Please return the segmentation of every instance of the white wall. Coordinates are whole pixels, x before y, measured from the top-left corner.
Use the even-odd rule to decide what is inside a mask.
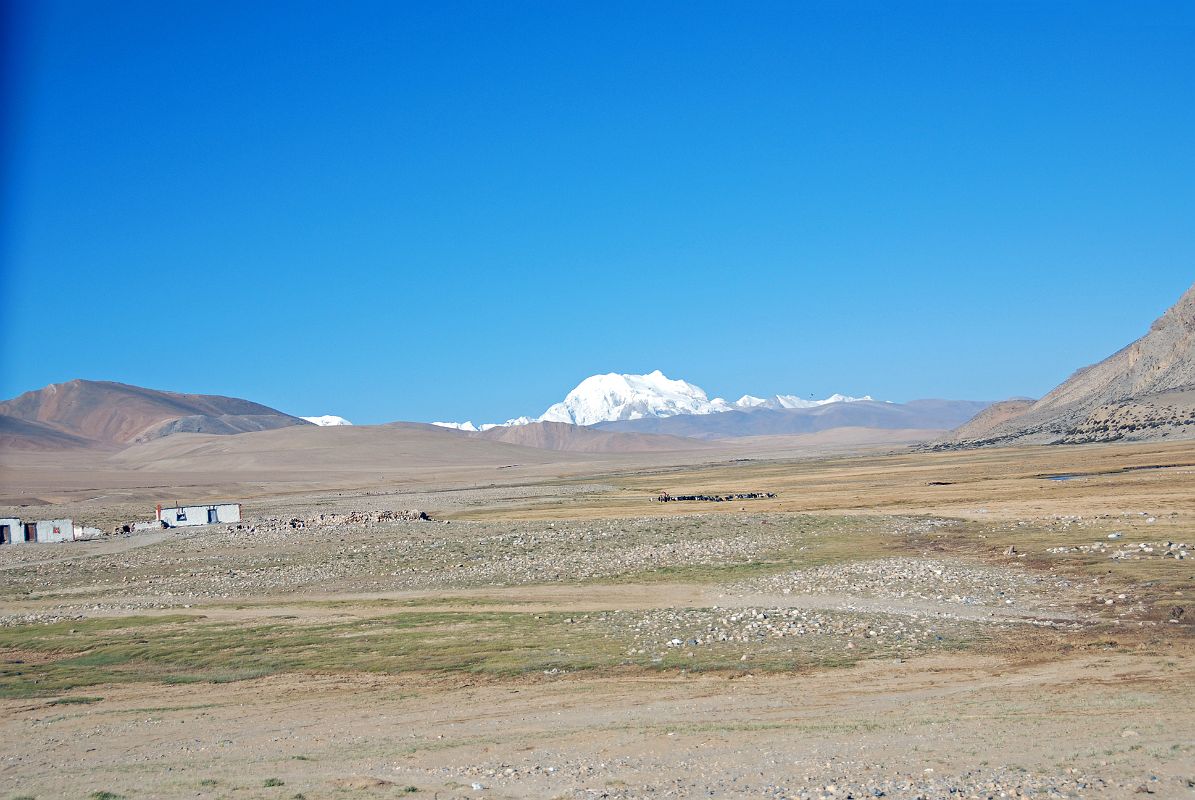
[[[75,525],[73,536],[76,541],[81,540],[92,539],[102,537],[105,533],[100,529],[93,527]]]
[[[161,512],[161,520],[171,527],[184,527],[209,525],[209,509],[215,509],[217,514],[216,522],[222,524],[240,521],[240,504],[211,504],[209,505],[193,505],[181,507],[163,508]],[[179,520],[179,512],[185,512],[185,520]]]
[[[74,539],[74,530],[73,521],[69,519],[61,519],[57,520],[46,520],[37,522],[37,542],[42,543],[69,541]]]
[[[8,544],[24,544],[24,530],[22,520],[14,518],[0,518],[0,525],[4,525],[9,526],[10,532],[10,540]]]
[[[232,523],[241,521],[241,508],[240,504],[221,504],[216,507],[220,523]]]
[[[161,520],[171,527],[183,527],[207,525],[207,506],[186,506],[171,508],[163,508],[161,514]]]

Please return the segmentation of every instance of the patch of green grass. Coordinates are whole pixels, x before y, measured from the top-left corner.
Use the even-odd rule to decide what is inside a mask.
[[[276,778],[268,778],[263,781],[263,787],[277,787],[285,785],[285,782],[280,779]]]
[[[215,779],[204,779],[199,782],[199,785],[205,787],[212,787],[218,785],[218,781]]]
[[[75,620],[73,629],[54,626],[24,626],[0,630],[0,652],[7,646],[48,655],[42,663],[0,664],[0,697],[30,697],[62,694],[69,688],[107,683],[145,682],[182,683],[241,681],[286,672],[347,672],[467,671],[508,674],[556,668],[569,670],[618,664],[619,643],[579,630],[585,626],[565,624],[563,614],[425,611],[364,620],[307,625],[271,624],[250,626],[190,618],[158,624],[149,632],[138,617],[122,628],[119,620]]]
[[[712,524],[692,532],[706,539],[741,532],[768,536],[774,541],[773,546],[747,560],[731,563],[675,565],[631,572],[612,577],[597,577],[586,582],[643,583],[666,582],[701,583],[732,583],[779,572],[814,568],[819,566],[893,556],[901,553],[902,541],[885,533],[892,523],[885,518],[862,516],[849,518],[802,515],[784,518],[770,517],[767,526]]]
[[[176,684],[181,685],[199,683],[209,683],[220,684],[237,682],[265,677],[278,671],[261,667],[256,668],[225,670],[217,670],[200,673],[187,673],[169,674],[161,676],[161,682],[168,684]]]
[[[700,648],[691,655],[671,650],[657,660],[651,651],[628,655],[635,633],[629,625],[633,612],[616,625],[612,616],[556,612],[462,611],[415,609],[375,618],[303,624],[273,622],[249,624],[189,616],[78,620],[65,625],[32,625],[0,629],[0,654],[7,648],[40,656],[25,663],[0,663],[0,697],[19,698],[58,696],[75,687],[136,682],[175,684],[236,682],[286,673],[339,674],[349,672],[396,674],[407,672],[459,672],[503,675],[619,668],[700,671],[789,671],[850,665],[864,658],[915,654],[911,651],[881,653],[864,643],[849,651],[806,644],[794,651],[792,641]],[[935,650],[954,649],[976,641],[969,632],[933,644]],[[745,651],[751,656],[748,662],[739,661]]]
[[[81,705],[97,703],[101,702],[104,698],[96,696],[70,696],[63,697],[50,701],[47,705],[51,706],[66,705]]]
[[[124,800],[124,796],[108,791],[101,790],[92,792],[90,796],[90,800]]]

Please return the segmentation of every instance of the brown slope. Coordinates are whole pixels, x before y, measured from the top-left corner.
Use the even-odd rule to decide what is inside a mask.
[[[840,427],[812,433],[746,437],[721,442],[735,447],[765,452],[772,450],[787,450],[816,452],[855,451],[861,452],[882,447],[906,445],[917,445],[940,438],[946,431],[939,429],[900,429],[886,428]]]
[[[103,446],[93,440],[71,434],[40,422],[30,421],[0,414],[0,451],[55,451],[97,447]]]
[[[199,434],[181,434],[137,444],[109,457],[108,465],[135,470],[182,472],[222,472],[232,475],[264,474],[280,480],[293,475],[354,472],[369,473],[399,469],[431,469],[451,467],[497,467],[515,464],[549,464],[560,457],[543,451],[503,443],[479,440],[452,430],[414,423],[396,423],[377,426],[299,426],[234,436]]]
[[[1101,362],[1081,369],[1037,402],[984,431],[978,418],[956,430],[950,440],[950,444],[975,445],[1023,443],[1080,443],[1094,441],[1132,440],[1137,441],[1195,437],[1195,284],[1165,314],[1152,324],[1147,334]]]
[[[14,399],[0,402],[0,415],[40,425],[82,440],[104,444],[126,444],[173,433],[172,422],[183,419],[191,420],[182,429],[227,433],[309,424],[305,421],[260,404],[236,398],[160,391],[106,381],[73,380],[26,393]]]
[[[1099,363],[1082,369],[1035,404],[1034,412],[1052,411],[1077,407],[1091,408],[1111,402],[1148,395],[1195,388],[1195,284],[1184,293],[1175,305],[1154,322],[1146,335]]]
[[[964,440],[980,439],[989,435],[993,429],[1021,416],[1031,408],[1035,401],[1027,398],[1011,398],[1011,399],[995,403],[977,414],[970,420],[950,433],[952,437]]]
[[[711,445],[689,438],[657,434],[625,433],[606,431],[559,422],[537,422],[524,425],[498,428],[470,435],[476,438],[541,449],[565,452],[588,453],[623,453],[660,452],[708,449]]]

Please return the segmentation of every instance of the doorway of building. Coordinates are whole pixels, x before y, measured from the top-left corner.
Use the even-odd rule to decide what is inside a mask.
[[[207,518],[208,524],[215,524],[219,522],[218,510],[214,507],[208,509],[207,514]]]
[[[11,536],[11,527],[8,525],[0,525],[0,545],[8,544],[12,543]]]
[[[24,542],[37,542],[37,528],[36,523],[26,523],[24,526]]]

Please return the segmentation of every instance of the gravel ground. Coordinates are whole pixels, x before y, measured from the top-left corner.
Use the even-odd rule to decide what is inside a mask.
[[[995,567],[955,559],[899,557],[834,564],[769,576],[733,586],[732,590],[744,592],[777,592],[783,594],[845,594],[877,598],[914,599],[971,606],[1021,606],[1037,608],[1059,608],[1061,598],[1072,594],[1076,584],[1067,579],[1028,571],[1015,565]]]
[[[660,662],[670,650],[683,658],[704,650],[719,650],[745,662],[785,654],[798,654],[802,660],[823,659],[832,652],[855,658],[932,652],[985,637],[991,627],[1003,630],[1009,625],[997,622],[988,625],[956,619],[931,619],[929,615],[908,617],[894,614],[845,612],[788,608],[715,608],[707,609],[674,609],[603,615],[614,636],[634,642],[627,655],[648,655]]]
[[[431,775],[456,781],[473,796],[484,796],[488,792],[510,790],[528,784],[556,798],[627,800],[638,798],[682,798],[732,796],[764,797],[779,800],[862,800],[881,797],[896,800],[995,800],[1020,797],[1065,798],[1147,796],[1153,793],[1174,798],[1195,788],[1182,779],[1165,779],[1152,774],[1128,783],[1071,770],[1056,774],[1037,774],[1017,769],[978,769],[952,775],[937,775],[932,767],[918,774],[877,774],[873,779],[859,778],[873,770],[868,763],[827,763],[828,769],[802,775],[788,773],[787,765],[775,764],[771,774],[728,779],[721,768],[698,760],[681,760],[674,764],[675,773],[668,778],[636,785],[612,786],[601,778],[611,772],[648,771],[642,759],[621,755],[598,763],[579,764],[562,759],[554,762],[542,750],[536,757],[541,763],[474,765],[458,769],[442,768]],[[590,783],[596,788],[574,788]],[[563,792],[552,788],[571,787]]]
[[[184,529],[111,537],[104,542],[5,548],[0,554],[4,598],[38,600],[39,612],[0,615],[0,626],[94,613],[177,608],[252,597],[468,589],[617,579],[665,569],[717,569],[776,558],[803,558],[827,542],[858,541],[860,556],[884,538],[914,538],[956,524],[947,520],[788,517],[773,515],[654,517],[619,520],[504,523],[377,520],[381,510],[348,517],[321,512],[328,521],[293,529],[284,518],[263,517],[225,528]],[[1014,562],[996,566],[946,557],[900,557],[853,560],[849,547],[837,563],[764,575],[730,584],[725,590],[729,596],[775,595],[765,603],[783,607],[782,597],[836,596],[922,602],[937,606],[1056,612],[1093,604],[1132,609],[1132,600],[1048,574],[1030,572]],[[696,638],[687,632],[708,626],[708,620],[677,620],[675,639]]]
[[[1195,557],[1195,550],[1189,542],[1178,542],[1172,540],[1148,541],[1122,546],[1100,540],[1089,545],[1063,546],[1050,548],[1046,551],[1052,554],[1065,554],[1074,553],[1104,555],[1114,560],[1152,560],[1168,558],[1182,561]],[[1120,539],[1120,534],[1109,535],[1109,539]]]
[[[412,590],[451,595],[452,590],[575,584],[579,581],[646,580],[663,568],[669,581],[698,583],[699,601],[672,608],[670,599],[616,611],[578,613],[568,640],[617,648],[615,675],[538,673],[491,685],[461,676],[463,695],[430,685],[404,687],[405,676],[368,676],[358,681],[396,682],[386,695],[359,701],[339,686],[345,675],[276,675],[260,690],[249,687],[96,687],[97,702],[79,706],[9,705],[20,718],[7,733],[73,747],[68,764],[98,749],[110,752],[102,784],[88,785],[132,797],[128,763],[174,754],[177,775],[192,757],[209,771],[216,758],[247,758],[234,773],[254,775],[254,784],[219,784],[250,797],[268,776],[283,775],[286,796],[328,797],[329,772],[345,776],[335,790],[387,787],[349,777],[348,760],[370,758],[369,772],[448,797],[538,798],[761,797],[784,798],[941,798],[1186,796],[1187,716],[1169,695],[1185,662],[1153,643],[1151,680],[1132,684],[1143,665],[1111,677],[1108,664],[1130,651],[1110,648],[1055,674],[1052,658],[1036,659],[1032,694],[1012,667],[949,666],[979,654],[1009,652],[1036,611],[1062,618],[1132,608],[1135,598],[1100,587],[1094,578],[1068,579],[1031,569],[993,548],[971,558],[932,549],[959,523],[951,520],[750,514],[557,522],[393,521],[366,507],[346,522],[342,509],[290,507],[227,529],[168,532],[0,552],[1,597],[38,608],[37,613],[9,613],[0,624],[39,622],[64,616],[222,604],[227,611],[240,600],[307,600]],[[1061,737],[1049,697],[1068,691],[1083,693],[1062,710],[1074,724],[1101,726],[1035,761],[1022,760],[1016,733],[1026,718]],[[44,745],[12,756],[19,770],[53,786],[67,757]],[[593,728],[570,750],[562,743],[561,718]],[[295,717],[321,679],[332,697]],[[102,714],[108,696],[128,693],[130,711]],[[198,775],[169,796],[204,796]],[[1014,755],[986,764],[990,737]],[[930,555],[893,557],[883,548],[895,542]],[[1156,775],[1140,768],[1156,752],[1171,760]],[[295,740],[317,760],[278,755]],[[286,517],[317,520],[321,513],[330,523],[291,528]],[[767,691],[738,690],[755,678],[768,675]],[[1069,630],[1042,631],[1041,641],[1061,642]],[[238,693],[226,711],[212,704],[228,691]],[[923,759],[923,753],[951,751],[950,762]],[[1099,767],[1111,751],[1120,761],[1117,769]],[[129,757],[121,743],[136,741],[142,753]],[[1142,731],[1140,740],[1121,737],[1129,724]],[[914,672],[922,658],[943,667]],[[319,774],[318,783],[303,784],[306,769]],[[630,668],[655,665],[650,679]],[[408,708],[402,718],[383,718],[395,708]],[[648,587],[666,596],[668,582]],[[388,498],[400,511],[414,504]]]
[[[759,517],[742,517],[713,524],[706,517],[695,516],[567,523],[390,522],[293,529],[270,518],[228,529],[167,532],[161,544],[86,558],[88,543],[15,548],[0,553],[8,598],[36,596],[60,600],[62,612],[127,610],[186,606],[197,603],[266,595],[335,592],[374,592],[509,586],[603,579],[672,567],[725,566],[748,562],[789,545],[800,535],[800,524]],[[85,604],[73,599],[82,592],[90,597]]]

